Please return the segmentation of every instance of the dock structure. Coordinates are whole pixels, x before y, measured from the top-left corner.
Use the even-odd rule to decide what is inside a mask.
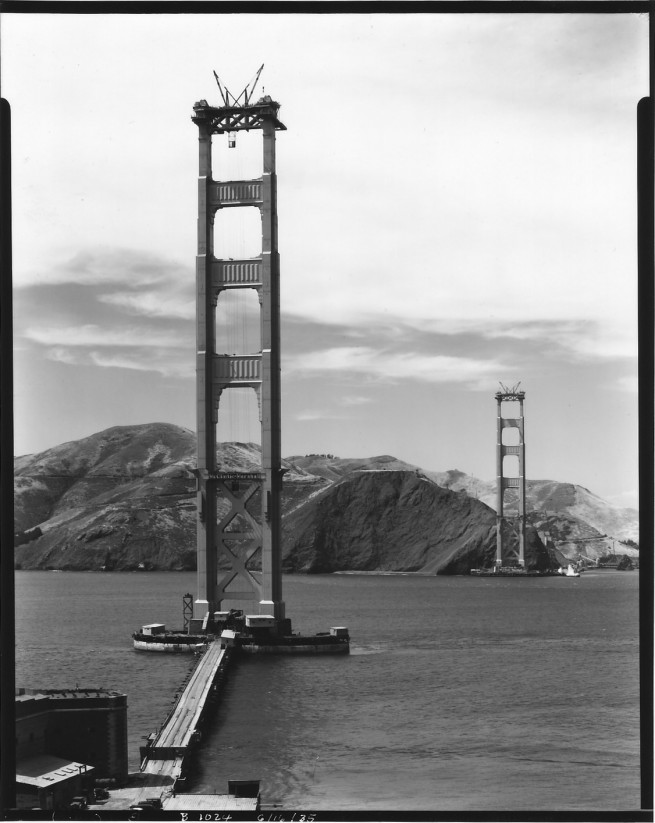
[[[179,696],[173,708],[157,733],[153,735],[146,746],[141,749],[142,760],[141,772],[168,778],[173,782],[179,780],[183,775],[185,760],[198,742],[204,713],[217,686],[217,680],[228,664],[230,651],[222,647],[220,641],[215,641],[210,644],[194,669],[185,687]]]

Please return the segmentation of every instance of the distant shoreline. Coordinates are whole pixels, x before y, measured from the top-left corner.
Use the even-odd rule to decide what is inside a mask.
[[[347,570],[338,570],[330,573],[336,575],[363,575],[386,576],[414,576],[433,577],[437,575],[436,574],[417,571],[418,572],[400,571],[389,571],[375,570],[369,571]]]

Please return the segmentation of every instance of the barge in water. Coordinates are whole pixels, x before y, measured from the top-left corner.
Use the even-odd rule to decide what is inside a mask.
[[[190,653],[203,651],[207,646],[211,638],[204,634],[190,634],[182,630],[177,631],[166,631],[165,624],[155,623],[142,626],[141,630],[133,633],[134,649],[141,651],[151,651],[169,653]]]
[[[177,653],[194,652],[198,653],[204,651],[210,643],[220,638],[221,645],[238,649],[248,654],[340,654],[349,653],[350,641],[348,628],[343,626],[331,627],[329,631],[310,635],[292,633],[290,621],[284,621],[281,627],[272,615],[244,615],[242,611],[232,610],[228,612],[215,612],[213,621],[203,620],[201,632],[166,631],[165,624],[157,623],[145,625],[132,635],[135,650]]]
[[[472,568],[469,573],[471,576],[492,577],[555,577],[559,576],[572,577],[580,577],[580,573],[569,564],[568,569],[550,570],[541,571],[539,570],[528,570],[524,568],[512,566],[485,568]]]

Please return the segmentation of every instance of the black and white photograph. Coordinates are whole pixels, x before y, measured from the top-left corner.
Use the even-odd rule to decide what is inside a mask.
[[[3,591],[14,612],[3,611],[3,814],[5,819],[252,820],[276,821],[534,819],[652,819],[652,746],[642,702],[649,689],[640,621],[652,581],[652,522],[640,565],[640,509],[639,313],[643,190],[643,113],[649,97],[648,7],[517,6],[517,11],[390,4],[348,13],[347,4],[259,4],[206,4],[207,12],[154,2],[151,14],[81,2],[59,11],[4,9],[0,21],[4,204],[11,207],[10,251],[4,231],[3,283],[10,283],[12,370],[3,372],[3,426],[13,397],[8,498],[13,506],[13,556],[3,537]]]

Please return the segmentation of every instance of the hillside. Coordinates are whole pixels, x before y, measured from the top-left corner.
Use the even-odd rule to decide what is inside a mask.
[[[16,541],[15,561],[18,568],[112,569],[127,570],[140,568],[174,570],[195,569],[196,496],[194,475],[196,442],[194,432],[173,425],[157,423],[136,426],[114,427],[79,441],[68,442],[39,454],[20,457],[15,460],[15,531],[19,536]],[[229,469],[245,471],[260,468],[260,450],[256,444],[225,443],[218,448],[219,463]],[[293,506],[298,497],[304,499],[317,487],[322,488],[326,482],[287,465],[284,507]]]
[[[495,514],[486,505],[467,496],[443,489],[426,477],[413,470],[367,470],[351,472],[308,501],[283,520],[284,568],[288,571],[304,572],[365,571],[395,571],[428,573],[466,573],[473,566],[492,563],[495,553]],[[527,561],[530,568],[547,568],[549,559],[533,528],[528,537]]]
[[[582,486],[549,480],[528,480],[526,484],[526,509],[529,523],[538,530],[542,540],[557,549],[559,561],[563,563],[582,558],[595,562],[599,557],[614,552],[638,558],[638,550],[622,542],[626,540],[639,542],[639,515],[635,509],[617,507],[605,501]],[[306,471],[333,481],[344,477],[353,472],[364,470],[417,470],[443,488],[456,492],[462,492],[496,510],[496,482],[481,480],[458,470],[439,472],[426,471],[387,455],[361,459],[343,459],[329,455],[292,456],[289,461]],[[506,491],[505,504],[507,512],[516,506],[516,495]]]
[[[20,568],[132,569],[140,566],[168,569],[195,568],[195,546],[190,540],[195,528],[195,507],[194,482],[191,470],[195,462],[195,436],[187,430],[165,424],[151,424],[144,426],[115,427],[84,439],[63,444],[40,454],[18,458],[15,467],[15,511],[16,531],[25,532],[37,526],[43,535],[15,549],[15,562]]]
[[[156,423],[136,426],[114,427],[81,440],[62,444],[39,454],[18,457],[15,461],[15,560],[18,568],[120,569],[190,569],[195,567],[195,434],[171,424]],[[441,571],[469,563],[468,553],[482,552],[473,565],[480,565],[490,547],[488,530],[493,527],[493,513],[487,503],[496,499],[490,485],[457,471],[431,473],[387,455],[358,459],[342,459],[326,454],[288,457],[284,462],[283,515],[283,554],[287,570],[317,571],[326,568]],[[565,560],[584,554],[592,559],[608,551],[614,536],[609,527],[614,523],[636,534],[636,512],[616,509],[580,487],[548,481],[534,481],[528,485],[530,498],[549,508],[531,515],[531,523],[546,542],[550,539]],[[260,467],[260,450],[256,444],[228,443],[219,446],[218,463],[227,469],[246,470]],[[639,554],[617,543],[616,553]]]
[[[636,509],[618,507],[602,499],[582,486],[550,480],[528,480],[526,482],[526,511],[540,511],[547,515],[560,515],[572,524],[576,522],[592,527],[598,535],[607,535],[610,539],[639,541],[639,515]],[[495,482],[481,480],[456,470],[444,472],[426,472],[428,476],[440,485],[455,491],[463,491],[488,505],[495,510],[496,506],[496,491]],[[506,505],[511,504],[513,498],[509,489],[506,493]]]
[[[329,455],[312,454],[303,456],[294,456],[287,458],[287,463],[302,472],[331,481],[338,480],[353,472],[365,470],[400,470],[417,471],[419,467],[405,462],[388,455],[375,456],[370,458],[342,459]]]

